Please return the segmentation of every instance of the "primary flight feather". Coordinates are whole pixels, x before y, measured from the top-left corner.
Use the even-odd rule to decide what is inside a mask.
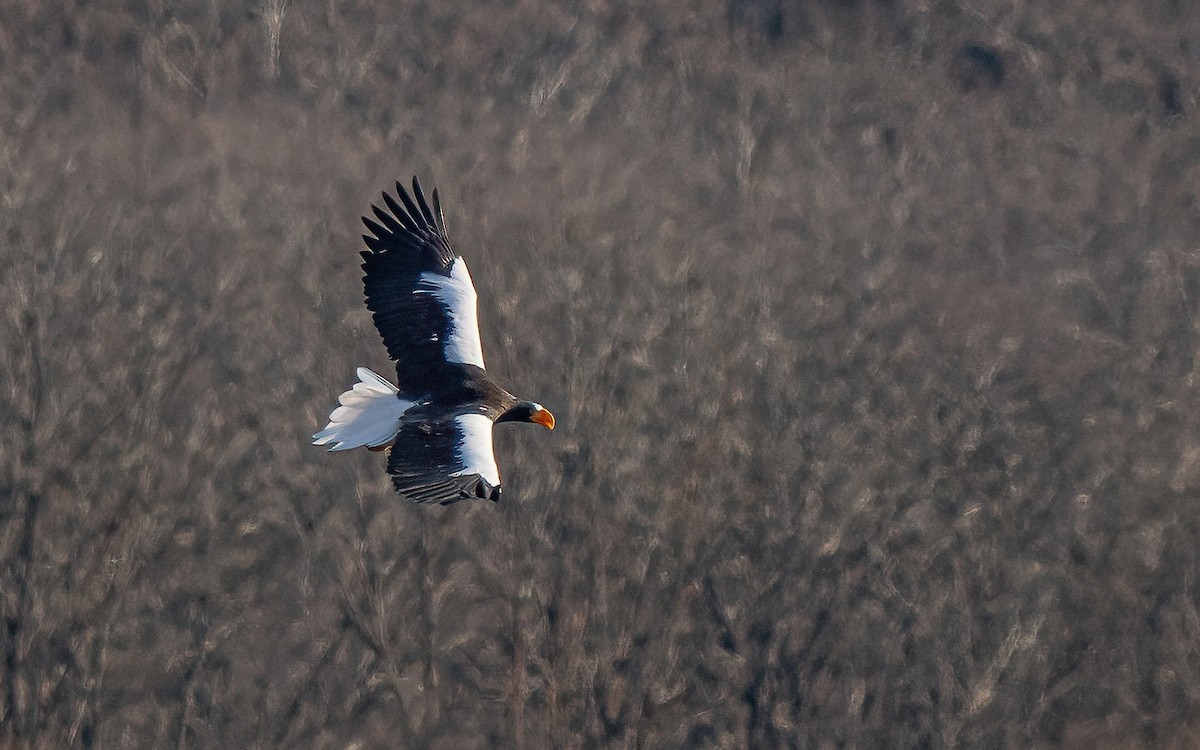
[[[371,235],[362,235],[368,249],[362,252],[365,301],[390,357],[396,364],[397,386],[364,367],[357,370],[359,382],[340,396],[325,428],[313,436],[313,442],[336,452],[358,447],[390,452],[387,468],[397,492],[416,502],[449,504],[465,498],[501,499],[501,482],[492,447],[492,424],[512,421],[536,423],[554,429],[554,416],[537,402],[519,400],[497,384],[485,371],[477,317],[477,295],[465,260],[451,249],[437,190],[432,192],[432,208],[415,176],[411,196],[400,183],[395,184],[399,202],[383,192],[383,208],[372,205],[373,218],[362,218]]]

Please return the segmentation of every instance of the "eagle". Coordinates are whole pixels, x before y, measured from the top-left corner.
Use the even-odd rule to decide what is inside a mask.
[[[411,197],[400,182],[395,183],[398,201],[383,191],[383,208],[372,204],[373,218],[361,219],[371,234],[362,236],[368,249],[361,252],[365,301],[391,360],[396,363],[396,385],[365,367],[357,368],[358,382],[341,394],[325,428],[313,435],[313,443],[337,452],[362,447],[375,451],[389,451],[387,467],[397,493],[415,502],[449,504],[468,498],[501,500],[501,481],[493,449],[493,423],[528,422],[554,429],[555,417],[539,403],[516,398],[486,373],[478,324],[477,294],[465,260],[451,248],[437,189],[432,192],[432,208],[414,175]]]

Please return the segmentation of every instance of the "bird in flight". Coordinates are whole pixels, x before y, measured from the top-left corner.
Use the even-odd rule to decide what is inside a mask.
[[[477,295],[464,259],[451,249],[437,190],[432,192],[432,210],[415,176],[410,196],[398,181],[396,185],[399,203],[384,191],[385,209],[372,205],[374,219],[362,217],[371,235],[363,235],[368,250],[362,251],[365,301],[390,357],[396,364],[397,386],[363,366],[356,371],[360,381],[342,395],[325,428],[314,435],[312,443],[336,452],[363,446],[374,451],[390,450],[387,468],[397,492],[415,502],[449,504],[468,497],[500,501],[501,482],[493,450],[492,423],[530,422],[554,429],[554,416],[537,402],[519,400],[494,381],[485,370],[477,318]]]

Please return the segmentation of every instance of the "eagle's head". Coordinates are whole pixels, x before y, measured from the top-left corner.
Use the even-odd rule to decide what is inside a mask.
[[[507,422],[524,422],[540,424],[552,430],[555,425],[555,419],[551,412],[538,403],[525,401],[519,403],[505,412],[496,419],[496,423]]]

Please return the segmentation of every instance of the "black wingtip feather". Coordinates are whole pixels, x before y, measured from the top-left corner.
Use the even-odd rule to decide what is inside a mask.
[[[383,192],[383,199],[389,210],[404,227],[410,231],[417,231],[416,224],[405,209],[399,204],[388,193]],[[403,190],[401,185],[398,181],[396,184],[398,194],[402,194]]]
[[[371,209],[373,213],[388,230],[393,234],[398,233],[403,231],[403,226],[390,214],[377,206],[372,205]]]
[[[361,219],[364,225],[374,234],[376,238],[381,239],[388,237],[391,233],[386,230],[381,226],[369,218],[364,216]]]
[[[436,231],[437,227],[436,221],[426,199],[418,179],[414,174],[412,182],[414,196],[423,216],[425,220],[426,226]]]
[[[401,183],[396,182],[398,196],[407,211],[408,215],[413,223],[412,230],[420,234],[429,228],[425,225],[421,211],[415,204]]]
[[[444,215],[441,207],[438,189],[434,188],[432,195],[434,212],[438,227],[443,237],[448,237]]]

